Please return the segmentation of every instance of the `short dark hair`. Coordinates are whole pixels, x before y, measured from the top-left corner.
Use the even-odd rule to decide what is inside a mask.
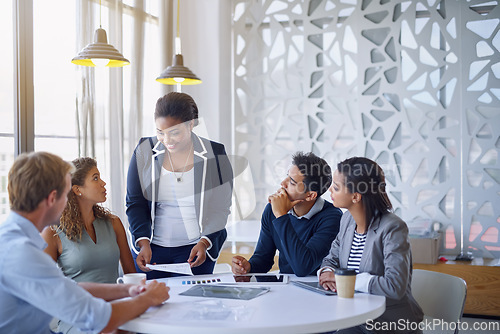
[[[196,104],[193,98],[189,95],[184,93],[176,92],[171,92],[158,99],[156,104],[154,116],[155,120],[161,117],[171,117],[179,120],[183,122],[187,122],[192,120],[196,121],[194,125],[198,125],[198,109]]]
[[[353,157],[340,162],[337,166],[338,172],[344,177],[345,185],[350,193],[357,193],[362,194],[361,201],[365,210],[366,221],[369,226],[373,217],[375,219],[392,210],[392,205],[386,192],[385,176],[383,170],[376,162],[364,157]]]
[[[304,177],[303,183],[306,191],[313,191],[318,193],[318,197],[325,193],[332,183],[332,176],[331,169],[327,162],[310,151],[309,153],[297,152],[292,156],[292,164],[298,167],[299,170]]]

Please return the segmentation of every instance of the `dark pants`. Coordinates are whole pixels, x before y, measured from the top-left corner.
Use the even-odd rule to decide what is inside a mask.
[[[397,333],[414,334],[421,334],[422,332],[421,330],[409,331],[397,331],[399,332],[391,331],[371,331],[367,329],[366,325],[363,324],[358,326],[339,330],[335,333],[340,334],[386,334],[384,333],[391,334]]]
[[[177,247],[164,247],[153,244],[151,244],[152,256],[151,263],[162,264],[183,263],[187,262],[191,251],[194,245],[189,245]],[[212,274],[215,264],[207,255],[205,262],[199,266],[191,268],[194,275]],[[153,270],[146,273],[148,279],[155,279],[179,276],[184,276],[181,274],[172,273]],[[132,250],[135,265],[138,273],[142,273],[142,272],[137,265],[136,260],[137,254]]]
[[[359,326],[353,327],[345,329],[338,330],[336,333],[349,334],[371,334],[376,332],[370,331],[363,325],[361,325]]]

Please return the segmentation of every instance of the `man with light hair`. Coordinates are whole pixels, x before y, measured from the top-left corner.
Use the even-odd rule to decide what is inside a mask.
[[[0,333],[50,333],[49,322],[54,316],[84,331],[89,332],[113,331],[121,325],[145,312],[151,306],[159,305],[169,298],[168,289],[165,284],[154,281],[147,285],[116,284],[76,283],[63,275],[50,256],[42,252],[46,245],[39,233],[47,226],[57,223],[66,204],[67,194],[70,190],[73,166],[55,155],[43,152],[19,155],[8,173],[8,188],[11,211],[5,222],[0,225]],[[130,299],[113,301],[130,296]]]

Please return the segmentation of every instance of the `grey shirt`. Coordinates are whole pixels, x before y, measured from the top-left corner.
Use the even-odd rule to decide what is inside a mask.
[[[96,235],[96,241],[95,243],[84,229],[81,240],[72,241],[67,238],[64,232],[59,231],[58,234],[62,244],[62,252],[57,261],[59,266],[65,275],[78,282],[115,283],[118,276],[120,253],[115,233],[111,222],[103,219],[96,219],[93,223]]]

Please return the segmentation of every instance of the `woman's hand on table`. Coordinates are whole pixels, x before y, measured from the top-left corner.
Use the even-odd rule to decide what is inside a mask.
[[[251,269],[251,265],[244,257],[237,255],[232,258],[231,266],[232,270],[233,273],[239,275],[247,274]]]
[[[199,239],[201,240],[191,249],[190,255],[187,261],[189,263],[191,267],[196,267],[204,263],[206,259],[206,251],[208,247],[207,243],[209,243],[203,239]]]
[[[336,285],[335,276],[334,272],[330,271],[325,271],[320,274],[319,279],[319,283],[325,290],[329,290],[336,291]]]
[[[151,247],[149,241],[144,239],[138,242],[139,248],[140,246],[140,251],[138,255],[137,254],[136,262],[138,266],[142,271],[146,272],[152,270],[148,268],[145,265],[150,263],[152,255]]]

